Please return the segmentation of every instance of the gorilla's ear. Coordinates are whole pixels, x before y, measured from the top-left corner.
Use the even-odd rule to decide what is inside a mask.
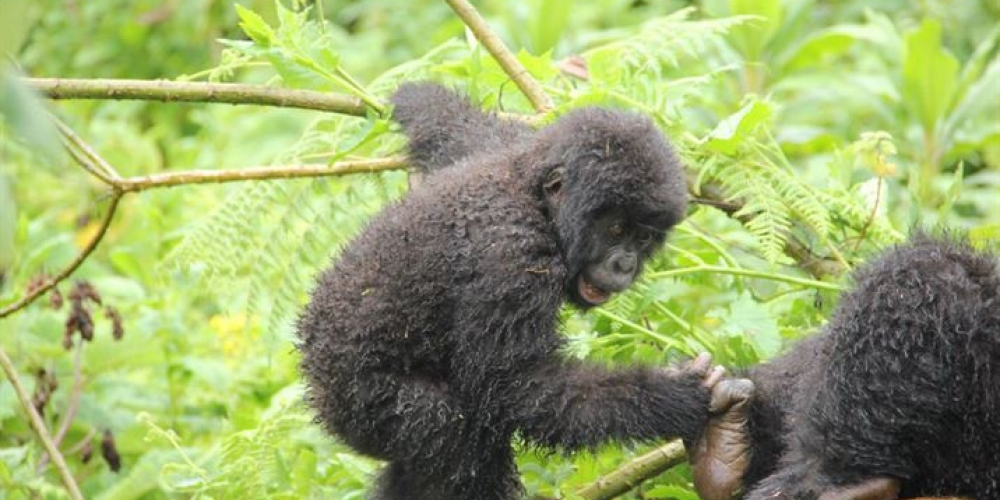
[[[565,167],[561,166],[556,166],[548,172],[542,185],[547,198],[557,200],[560,198],[565,172]]]

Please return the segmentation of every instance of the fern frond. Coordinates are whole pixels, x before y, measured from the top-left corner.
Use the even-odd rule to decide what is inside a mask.
[[[721,45],[723,38],[733,27],[742,25],[754,19],[754,16],[736,16],[718,19],[690,20],[695,9],[689,7],[675,12],[669,15],[648,21],[634,34],[590,50],[582,54],[589,60],[595,58],[603,62],[617,64],[633,71],[650,72],[658,75],[664,66],[679,66],[684,59],[696,57]]]

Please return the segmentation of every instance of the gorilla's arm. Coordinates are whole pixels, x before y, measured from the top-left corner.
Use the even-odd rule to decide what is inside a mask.
[[[429,83],[408,83],[400,86],[390,100],[394,106],[393,119],[399,123],[409,140],[410,159],[418,171],[429,172],[449,166],[475,153],[497,150],[531,135],[531,129],[522,123],[500,119],[473,106],[466,97],[437,84]]]
[[[554,360],[526,373],[519,385],[519,403],[514,417],[518,428],[524,437],[543,446],[574,450],[591,448],[607,442],[675,437],[694,439],[706,424],[709,393],[702,385],[706,364],[693,363],[683,370],[672,371],[650,368],[610,369],[572,361]]]

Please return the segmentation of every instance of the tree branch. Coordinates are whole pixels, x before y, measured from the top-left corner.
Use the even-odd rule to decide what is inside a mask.
[[[24,78],[25,83],[52,99],[86,99],[145,100],[167,102],[188,102],[246,104],[315,110],[364,117],[369,109],[361,99],[353,96],[324,92],[287,89],[258,85],[222,83],[180,82],[161,80],[82,79],[35,78]]]
[[[27,292],[22,298],[11,304],[0,309],[0,318],[3,318],[25,307],[71,275],[90,255],[104,236],[116,211],[120,200],[125,193],[120,190],[113,190],[110,204],[97,232],[91,239],[86,246],[66,268],[54,277],[45,279],[43,283]]]
[[[122,179],[112,184],[124,192],[137,192],[156,188],[171,187],[192,184],[219,183],[244,181],[337,176],[358,173],[371,173],[403,169],[409,163],[405,157],[389,157],[380,159],[343,161],[328,165],[314,164],[286,166],[276,166],[219,170],[195,170],[175,172],[165,172]]]
[[[28,417],[30,425],[46,450],[55,466],[70,497],[74,500],[80,500],[84,499],[74,478],[63,457],[49,435],[42,418],[36,410],[22,384],[12,363],[5,350],[0,347],[0,366],[10,381]]]
[[[506,46],[503,42],[490,28],[478,11],[466,0],[445,0],[462,20],[478,40],[494,58],[504,71],[511,78],[521,91],[529,100],[538,113],[544,113],[554,108],[552,101],[539,84]]]
[[[638,486],[641,482],[656,476],[681,463],[687,459],[685,450],[680,440],[674,440],[648,453],[633,459],[589,485],[581,489],[576,493],[585,500],[610,500]]]

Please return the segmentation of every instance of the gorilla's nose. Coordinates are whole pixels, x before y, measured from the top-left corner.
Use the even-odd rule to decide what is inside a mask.
[[[621,254],[614,258],[612,263],[615,273],[628,274],[634,273],[637,265],[637,256],[633,253],[629,252],[627,253]]]

